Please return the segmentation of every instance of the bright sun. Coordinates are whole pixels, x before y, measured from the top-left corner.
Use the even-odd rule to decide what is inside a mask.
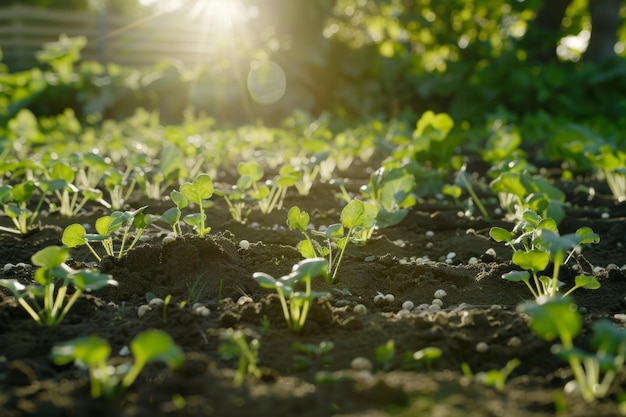
[[[248,11],[239,0],[139,0],[146,5],[155,5],[158,11],[167,12],[182,9],[188,10],[189,17],[193,19],[197,19],[213,30],[220,31],[227,31],[232,29],[238,23],[246,21],[250,17]]]

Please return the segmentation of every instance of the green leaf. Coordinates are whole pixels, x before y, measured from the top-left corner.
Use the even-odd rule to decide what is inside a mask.
[[[528,301],[517,308],[522,312],[529,314],[531,318],[529,324],[532,331],[540,337],[548,341],[553,340],[559,336],[562,340],[573,340],[579,333],[582,328],[582,318],[576,309],[576,305],[567,297],[540,297],[535,301]]]
[[[359,222],[365,210],[363,202],[359,200],[353,200],[345,206],[342,211],[340,217],[341,222],[346,228],[351,229],[360,225]]]
[[[323,276],[326,272],[328,265],[326,259],[317,257],[318,258],[306,259],[301,261],[296,265],[294,267],[292,274],[299,276],[312,278],[320,276]]]
[[[31,258],[32,263],[37,266],[50,269],[60,265],[64,263],[68,259],[70,255],[70,248],[53,245],[42,249],[36,252]]]
[[[595,276],[579,275],[575,277],[575,286],[579,288],[589,289],[593,290],[598,289],[602,286]]]
[[[527,252],[519,251],[515,252],[512,257],[513,263],[521,267],[521,268],[534,271],[535,273],[543,271],[547,266],[550,260],[549,254],[543,251],[536,250],[532,250]]]
[[[163,221],[171,226],[173,226],[179,222],[181,215],[181,211],[177,208],[179,207],[171,207],[171,208],[165,211],[159,218],[162,222]]]
[[[206,216],[205,214],[196,213],[192,213],[187,215],[183,217],[184,222],[191,226],[196,227],[199,229],[205,229],[209,233],[210,229],[204,227]]]
[[[131,342],[130,347],[136,362],[144,364],[157,361],[160,361],[174,367],[181,365],[184,360],[184,354],[182,350],[165,331],[152,329],[154,330],[147,330],[137,335]]]
[[[269,289],[276,289],[277,285],[277,280],[270,275],[266,273],[260,272],[256,272],[253,274],[253,278],[262,288]]]
[[[579,244],[585,244],[592,243],[596,244],[600,242],[600,236],[596,233],[589,227],[582,227],[577,229],[575,233],[581,238]]]
[[[327,239],[331,239],[331,240],[340,238],[344,236],[344,227],[341,223],[337,223],[328,226],[324,234]]]
[[[246,175],[251,178],[252,182],[256,182],[260,181],[263,177],[264,173],[263,169],[258,162],[254,161],[250,161],[246,162],[243,162],[238,165],[237,169],[241,177],[242,176]]]
[[[490,184],[491,189],[496,193],[508,193],[516,195],[520,198],[524,198],[528,194],[526,189],[521,180],[520,174],[518,173],[508,171],[500,174],[497,178],[493,180]]]
[[[73,339],[67,342],[55,345],[52,349],[50,356],[53,362],[58,365],[64,365],[77,360],[92,368],[101,364],[105,363],[111,352],[110,346],[106,341],[99,337],[94,335],[90,335]]]
[[[62,237],[62,243],[67,246],[72,247],[72,248],[84,245],[86,242],[85,236],[86,232],[85,228],[80,224],[76,223],[70,225],[65,228]]]
[[[15,185],[12,190],[13,199],[19,203],[26,203],[32,198],[32,194],[36,187],[33,181],[27,181],[22,183]]]
[[[73,274],[72,275],[72,280],[75,287],[82,291],[98,290],[108,285],[117,285],[117,282],[113,280],[111,275],[105,274],[95,270],[80,270]]]
[[[305,258],[314,258],[318,255],[317,254],[311,241],[307,240],[304,240],[299,242],[296,246],[297,251]]]
[[[287,219],[287,223],[288,227],[292,230],[298,230],[302,232],[306,232],[310,219],[309,215],[306,211],[301,211],[299,207],[295,206],[289,210]]]
[[[499,227],[492,227],[489,232],[490,235],[492,239],[493,239],[497,242],[509,242],[511,241],[513,236],[512,235],[509,231],[503,228]]]
[[[111,234],[118,230],[122,226],[124,221],[121,217],[121,212],[115,212],[108,216],[103,216],[97,219],[95,223],[95,228],[97,232],[100,236],[107,237],[111,236]]]
[[[501,277],[506,280],[514,282],[519,282],[528,281],[530,277],[530,273],[527,271],[510,271],[510,272],[503,274]]]
[[[193,202],[198,205],[202,205],[202,200],[208,199],[212,196],[213,192],[213,184],[211,178],[208,174],[201,174],[196,177],[192,183],[183,183],[180,187],[180,191],[188,200]]]
[[[188,200],[181,192],[174,190],[170,193],[170,197],[179,210],[186,207],[188,204]]]

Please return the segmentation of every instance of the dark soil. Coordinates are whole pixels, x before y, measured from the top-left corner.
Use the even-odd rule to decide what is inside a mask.
[[[280,278],[302,259],[293,247],[302,236],[285,228],[286,208],[265,217],[254,210],[246,226],[233,222],[221,200],[207,213],[212,232],[203,239],[189,234],[163,245],[164,232],[151,228],[142,244],[120,259],[105,258],[99,266],[120,284],[83,296],[59,327],[39,327],[8,294],[0,294],[0,416],[329,416],[333,415],[376,416],[546,416],[558,413],[569,416],[619,416],[619,395],[626,389],[626,373],[620,372],[608,397],[588,405],[577,394],[563,394],[564,385],[573,378],[568,366],[549,351],[551,343],[538,339],[529,331],[526,318],[515,307],[532,296],[523,284],[504,281],[500,275],[513,269],[510,249],[489,239],[490,226],[513,227],[510,223],[458,215],[464,209],[441,200],[425,201],[414,207],[400,225],[378,231],[366,246],[349,245],[336,285],[328,286],[321,277],[314,282],[315,289],[332,292],[333,298],[317,302],[301,334],[288,330],[276,296],[258,286],[251,276],[258,270]],[[623,269],[606,269],[608,264],[626,265],[624,207],[600,196],[590,201],[569,191],[567,217],[559,227],[562,234],[588,225],[601,236],[601,243],[587,248],[561,271],[567,288],[577,273],[572,266],[579,263],[584,270],[594,266],[602,287],[594,291],[577,290],[574,297],[584,316],[585,327],[575,344],[587,347],[590,323],[603,317],[620,324],[614,315],[625,312],[626,283]],[[55,366],[47,356],[54,345],[82,335],[97,334],[111,343],[114,361],[131,361],[119,352],[137,333],[150,328],[164,329],[186,353],[185,365],[175,370],[160,364],[149,364],[131,388],[112,399],[90,399],[88,372],[74,365]],[[34,252],[49,245],[59,245],[63,226],[75,222],[93,224],[100,212],[69,220],[51,216],[41,219],[44,226],[25,237],[0,235],[0,264],[28,262]],[[222,359],[217,351],[225,328],[249,329],[249,337],[259,339],[260,380],[248,375],[241,388],[234,385],[236,361]],[[334,198],[335,189],[322,183],[304,198],[290,193],[284,207],[296,205],[309,212],[315,227],[337,222],[342,205]],[[461,373],[465,362],[474,374],[503,367],[515,357],[521,361],[501,392]],[[317,345],[325,341],[333,342],[334,350],[302,366],[293,347],[295,342]],[[437,288],[447,292],[441,312],[400,312],[403,301],[429,305]],[[428,368],[405,362],[404,356],[427,347],[438,347],[444,354]],[[150,294],[162,298],[172,296],[167,308],[155,307],[139,319],[137,311]],[[375,349],[391,340],[395,342],[396,356],[385,365],[375,360]],[[73,249],[72,267],[82,267],[94,261],[89,250]],[[3,273],[4,277],[32,281],[32,270],[18,266]],[[351,370],[351,361],[363,356],[373,363],[372,373]],[[159,214],[171,206],[166,203],[148,202],[147,212]],[[373,298],[379,292],[396,296],[393,302],[377,305]],[[197,302],[211,309],[208,318],[193,313],[192,305]],[[367,314],[354,313],[356,303],[367,306]],[[238,246],[242,238],[252,243],[246,251]],[[487,343],[487,352],[476,350],[480,342]],[[456,253],[449,264],[443,261],[450,252]],[[494,247],[496,257],[484,253]],[[133,208],[147,203],[135,200]],[[562,185],[564,191],[575,187]]]

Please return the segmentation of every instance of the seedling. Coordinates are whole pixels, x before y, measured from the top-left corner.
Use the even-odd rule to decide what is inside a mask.
[[[132,365],[129,364],[115,367],[107,364],[111,349],[110,345],[104,340],[97,336],[83,336],[54,346],[50,355],[52,361],[58,365],[63,365],[73,362],[79,362],[89,369],[91,388],[91,398],[103,397],[112,398],[129,388],[139,375],[146,364],[156,362],[163,362],[172,367],[179,367],[184,362],[184,353],[168,334],[160,330],[148,330],[139,334],[131,341],[130,348],[134,358]]]
[[[386,171],[383,166],[371,174],[369,184],[361,187],[361,195],[378,207],[378,212],[376,218],[376,223],[377,227],[382,228],[393,226],[399,224],[406,216],[408,212],[408,208],[414,206],[417,201],[414,191],[416,187],[416,182],[415,177],[401,168],[397,168]]]
[[[385,344],[377,346],[375,349],[375,359],[382,367],[384,371],[389,371],[393,367],[394,361],[396,355],[395,340],[388,340]]]
[[[32,264],[41,267],[35,271],[35,284],[26,287],[14,279],[0,279],[0,285],[8,289],[28,314],[40,325],[52,326],[59,325],[83,292],[100,289],[108,285],[117,285],[110,275],[103,274],[96,270],[85,269],[75,270],[69,267],[65,262],[69,257],[69,248],[54,246],[49,246],[35,253],[31,258]],[[76,290],[66,302],[66,295],[69,284],[73,286]],[[39,299],[43,299],[43,304],[40,303]]]
[[[463,164],[457,175],[455,183],[459,186],[466,189],[470,195],[472,200],[481,213],[484,219],[489,220],[491,219],[486,209],[474,189],[471,180],[468,175],[466,169],[466,164]]]
[[[432,372],[432,367],[434,362],[440,358],[442,354],[442,349],[435,347],[427,347],[414,352],[409,351],[404,353],[404,360],[403,369],[417,369],[422,366],[425,366],[428,372]]]
[[[330,297],[330,294],[325,292],[315,292],[311,290],[311,280],[316,277],[324,275],[327,267],[327,261],[322,258],[312,258],[303,260],[294,266],[292,272],[288,275],[282,277],[278,280],[267,274],[262,272],[254,272],[253,277],[261,287],[275,290],[279,297],[286,322],[289,328],[297,332],[301,330],[306,322],[308,314],[312,305],[312,301],[320,297]],[[305,287],[304,291],[297,291],[296,286],[303,283]]]
[[[550,218],[543,218],[533,211],[528,210],[523,213],[522,221],[516,225],[512,233],[500,227],[495,227],[490,230],[490,235],[496,242],[504,242],[513,249],[512,262],[525,271],[512,271],[503,275],[503,279],[516,282],[523,281],[535,298],[545,295],[552,296],[557,294],[561,285],[559,280],[560,268],[571,258],[564,255],[580,249],[581,245],[599,242],[599,236],[588,227],[579,228],[576,233],[560,236],[555,221]],[[569,294],[577,288],[596,289],[601,286],[594,276],[580,275],[575,278],[575,285],[565,295]],[[541,274],[547,267],[551,260],[553,264],[552,278]]]
[[[599,155],[589,155],[588,157],[598,170],[602,172],[615,200],[619,202],[626,201],[626,152],[621,150],[613,151],[609,145],[601,146]]]
[[[506,365],[501,369],[492,369],[485,372],[481,372],[474,375],[471,370],[471,369],[467,363],[462,363],[462,370],[464,375],[468,378],[475,379],[483,384],[483,385],[493,387],[498,391],[502,392],[505,388],[506,381],[512,372],[520,365],[521,361],[516,358],[508,361]]]
[[[76,223],[70,225],[65,228],[62,236],[62,242],[69,247],[74,248],[85,244],[100,263],[101,258],[95,251],[91,243],[96,242],[100,242],[108,256],[120,258],[135,246],[150,221],[148,217],[143,214],[145,206],[133,211],[121,212],[117,211],[108,216],[103,216],[96,220],[95,227],[97,234],[87,234],[85,228],[81,225]],[[122,239],[117,252],[114,247],[114,234],[123,228]],[[130,245],[126,248],[126,242],[130,237],[131,227],[135,227],[135,232],[134,237]]]
[[[199,237],[203,237],[210,232],[211,228],[206,226],[205,201],[213,195],[214,188],[211,178],[208,174],[199,174],[192,183],[187,182],[182,184],[180,187],[180,191],[187,200],[196,204],[199,209],[199,213],[190,214],[183,217],[184,222],[194,227]]]
[[[535,301],[526,302],[517,308],[522,312],[527,313],[530,317],[529,325],[534,334],[549,342],[558,338],[562,344],[555,346],[556,353],[562,358],[568,361],[580,392],[585,401],[592,402],[607,395],[616,374],[622,367],[626,358],[626,330],[619,328],[607,320],[601,320],[592,324],[593,334],[592,345],[596,350],[593,354],[574,347],[573,340],[582,330],[582,319],[575,306],[568,297],[558,298],[541,297]]]
[[[247,333],[241,330],[234,330],[228,327],[222,335],[223,341],[218,348],[221,359],[228,360],[238,358],[237,372],[234,381],[237,388],[243,384],[246,374],[250,374],[257,379],[261,377],[261,372],[258,366],[258,352],[260,345],[257,338],[252,338],[249,343]]]
[[[294,356],[294,370],[305,370],[313,367],[316,369],[329,366],[333,360],[331,353],[334,348],[334,345],[332,341],[323,341],[318,344],[308,344],[296,342],[292,345],[292,349],[297,352]]]
[[[336,280],[339,268],[347,245],[355,236],[359,236],[359,242],[364,242],[375,226],[378,209],[374,204],[357,200],[353,200],[343,208],[340,216],[341,222],[328,226],[325,232],[310,231],[310,233],[323,238],[325,242],[324,246],[309,236],[309,223],[310,218],[307,212],[302,211],[296,206],[292,207],[288,213],[287,224],[291,230],[300,230],[306,239],[297,244],[296,249],[305,258],[315,258],[319,257],[326,258],[328,265],[327,271],[324,277],[329,284],[333,284]],[[340,254],[333,253],[338,249]]]
[[[170,225],[170,226],[175,237],[178,237],[182,235],[182,231],[180,225],[180,221],[182,214],[182,209],[188,206],[188,201],[186,197],[179,191],[173,190],[170,194],[170,198],[172,202],[174,202],[175,206],[165,211],[158,219]]]
[[[238,188],[244,190],[248,190],[248,195],[257,202],[258,207],[263,214],[269,214],[275,209],[281,209],[288,188],[294,185],[300,179],[298,173],[291,167],[287,165],[282,167],[276,177],[263,183],[260,182],[264,175],[264,170],[258,162],[254,161],[249,161],[238,165],[238,170],[241,176],[240,180],[238,180]]]

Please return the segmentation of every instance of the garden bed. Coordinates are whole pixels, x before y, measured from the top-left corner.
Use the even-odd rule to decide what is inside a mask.
[[[38,326],[8,294],[0,294],[0,415],[5,416],[243,416],[419,415],[472,416],[546,416],[561,412],[569,416],[619,415],[619,395],[624,391],[626,374],[619,372],[608,396],[589,405],[577,394],[562,390],[573,377],[569,366],[550,351],[551,344],[530,332],[527,316],[517,311],[518,304],[533,298],[524,284],[502,280],[501,275],[516,268],[511,262],[511,248],[490,239],[489,230],[495,225],[511,230],[513,223],[462,215],[464,208],[442,199],[426,199],[413,206],[400,225],[378,230],[366,245],[348,245],[335,285],[328,285],[321,277],[312,281],[315,290],[331,292],[332,298],[317,300],[301,333],[287,328],[278,296],[256,284],[252,274],[263,271],[277,278],[287,274],[303,258],[294,248],[303,235],[286,227],[287,209],[295,205],[310,213],[313,226],[338,222],[342,205],[334,198],[338,188],[318,182],[307,197],[289,192],[283,208],[264,216],[254,210],[246,225],[233,221],[223,200],[214,198],[215,206],[206,213],[211,232],[204,237],[188,234],[163,244],[167,232],[148,228],[141,244],[120,259],[105,257],[99,265],[101,272],[111,275],[119,284],[82,296],[61,324],[55,327]],[[590,200],[572,190],[567,195],[566,219],[558,226],[562,235],[587,225],[602,238],[598,244],[588,246],[562,268],[560,278],[568,288],[581,270],[597,277],[602,286],[596,290],[578,290],[573,294],[584,320],[584,329],[574,342],[581,347],[589,346],[590,324],[604,317],[616,322],[626,307],[624,271],[618,268],[626,263],[626,252],[622,246],[626,236],[625,207],[599,195]],[[160,364],[149,364],[128,390],[111,399],[91,399],[88,372],[72,364],[57,366],[48,357],[53,346],[79,336],[95,334],[111,343],[113,361],[131,360],[120,354],[136,334],[149,328],[164,329],[185,352],[185,363],[175,370]],[[92,224],[103,212],[93,209],[72,220],[53,215],[40,219],[43,226],[22,237],[9,234],[0,235],[0,265],[26,263],[37,250],[60,244],[63,228],[71,223]],[[237,360],[225,358],[220,349],[226,328],[245,329],[249,341],[258,339],[260,378],[248,374],[240,387],[235,384]],[[501,391],[485,384],[478,374],[503,368],[513,359],[520,360]],[[95,260],[85,247],[72,249],[71,267],[85,267]],[[131,207],[147,206],[146,213],[161,214],[169,205],[137,196]],[[429,363],[412,360],[413,353],[429,347],[440,348],[441,356]],[[5,271],[4,277],[32,281],[32,270],[24,265]],[[441,310],[421,311],[418,306],[431,303],[436,290],[446,291]],[[138,316],[138,309],[153,296],[169,301]],[[372,371],[355,370],[352,361],[358,357],[368,358]],[[393,351],[383,361],[381,347],[393,340]],[[376,293],[393,294],[393,301],[375,302]],[[309,347],[309,354],[294,349],[295,342]],[[197,314],[197,303],[209,309],[209,315]],[[416,308],[401,312],[404,301],[411,301]],[[364,181],[355,180],[350,189],[355,192]],[[354,312],[357,304],[365,305],[366,311]],[[250,243],[249,248],[239,246],[242,239]]]

